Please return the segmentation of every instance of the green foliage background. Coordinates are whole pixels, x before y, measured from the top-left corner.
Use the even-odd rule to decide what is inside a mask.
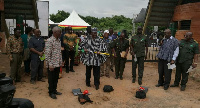
[[[82,19],[88,23],[93,27],[96,27],[100,30],[105,30],[111,28],[113,28],[115,32],[116,31],[121,31],[125,29],[126,30],[129,32],[133,31],[132,30],[132,19],[130,18],[128,18],[122,15],[115,15],[111,17],[106,17],[98,18],[91,16],[85,16],[79,15]],[[50,18],[53,22],[58,23],[66,19],[70,14],[69,12],[66,12],[62,10],[60,11],[59,9],[58,13],[54,14],[50,14]]]

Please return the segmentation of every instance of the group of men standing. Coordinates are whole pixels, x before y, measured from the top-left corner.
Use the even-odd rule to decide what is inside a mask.
[[[188,81],[188,74],[189,76],[188,70],[190,67],[195,68],[197,67],[197,63],[199,51],[199,46],[197,42],[192,38],[192,32],[188,32],[184,35],[184,39],[180,41],[179,41],[171,35],[171,29],[167,29],[163,32],[165,33],[164,37],[165,38],[160,41],[159,46],[159,51],[157,55],[158,61],[158,68],[159,78],[158,83],[156,87],[164,86],[164,90],[166,90],[170,87],[178,87],[181,79],[181,87],[180,90],[183,91],[185,90],[187,81]],[[137,35],[133,36],[130,43],[130,47],[132,56],[132,75],[133,79],[132,80],[133,84],[135,82],[136,74],[135,75],[137,65],[138,63],[138,84],[140,85],[142,84],[142,80],[144,68],[144,57],[146,57],[148,52],[148,47],[147,40],[146,36],[142,36],[142,28],[139,27],[137,31]],[[176,64],[176,71],[174,84],[170,85],[172,69],[168,68],[168,65],[173,65],[171,64]],[[145,52],[145,46],[146,48],[146,55]],[[182,81],[181,78],[181,76],[182,77]]]
[[[28,75],[31,71],[31,84],[35,84],[36,76],[38,81],[45,81],[41,78],[43,77],[43,70],[44,62],[41,58],[45,52],[46,64],[48,71],[49,95],[52,99],[57,99],[56,95],[61,95],[61,93],[56,90],[60,71],[60,67],[66,65],[66,72],[75,72],[73,68],[74,62],[75,49],[76,43],[77,35],[72,33],[72,29],[73,28],[69,27],[68,32],[61,37],[61,29],[58,27],[53,27],[53,35],[47,41],[45,46],[44,39],[40,36],[42,32],[38,29],[34,29],[34,37],[33,34],[33,29],[27,27],[26,34],[21,36],[21,32],[20,29],[14,29],[14,36],[10,36],[7,43],[7,51],[10,61],[11,70],[10,77],[16,82],[20,81],[19,70],[23,59],[24,61],[25,71]],[[100,81],[100,76],[110,77],[109,72],[113,70],[112,65],[115,64],[115,79],[119,78],[123,81],[123,74],[130,46],[130,52],[132,56],[132,83],[135,83],[136,79],[136,69],[138,64],[138,84],[142,86],[142,80],[144,69],[144,60],[148,52],[147,36],[142,35],[142,28],[138,27],[136,35],[131,38],[130,42],[125,37],[125,32],[119,32],[117,37],[113,32],[113,29],[105,30],[103,39],[97,36],[97,29],[93,28],[88,36],[82,40],[79,46],[79,51],[83,53],[81,53],[81,60],[84,65],[86,65],[86,86],[91,87],[90,82],[91,74],[91,70],[93,67],[94,84],[97,91],[99,89]],[[189,73],[187,73],[188,69],[192,66],[193,68],[197,67],[197,54],[199,54],[199,46],[197,42],[192,38],[192,32],[186,33],[185,38],[179,41],[171,35],[171,31],[167,28],[165,31],[165,38],[161,41],[159,51],[157,56],[159,60],[158,64],[158,68],[159,78],[158,83],[155,87],[164,86],[164,90],[168,89],[170,85],[172,69],[168,69],[168,64],[176,64],[176,72],[174,84],[170,87],[178,87],[182,76],[181,87],[181,91],[184,91],[188,80]],[[61,54],[61,50],[63,50],[63,54]],[[69,66],[69,58],[71,59]]]
[[[90,40],[89,36],[80,46],[80,50],[84,49],[81,57],[82,61],[86,66],[86,86],[90,86],[91,67],[95,68],[93,73],[96,81],[95,82],[96,89],[100,88],[99,87],[99,75],[103,76],[105,70],[105,76],[110,77],[109,74],[110,57],[114,56],[115,64],[115,79],[120,78],[122,81],[127,55],[130,47],[130,52],[132,56],[132,83],[135,83],[136,77],[136,69],[138,66],[138,84],[142,86],[142,80],[144,69],[144,61],[147,57],[148,49],[148,40],[146,36],[142,35],[142,28],[138,27],[136,35],[132,37],[130,41],[130,45],[128,40],[124,36],[124,32],[119,33],[118,38],[113,40],[109,39],[108,34],[108,30],[104,31],[104,36],[102,42],[94,42],[92,37]],[[166,90],[170,87],[178,87],[182,76],[181,86],[180,90],[183,91],[185,90],[187,81],[188,81],[188,77],[189,73],[187,72],[190,67],[197,68],[197,60],[199,52],[199,46],[197,42],[192,38],[192,32],[188,32],[183,36],[186,38],[179,41],[171,35],[171,30],[166,28],[165,32],[165,38],[160,41],[159,46],[159,51],[157,55],[158,61],[158,68],[159,78],[158,83],[155,87],[164,86],[164,90]],[[172,69],[168,69],[168,65],[169,65],[176,64],[176,72],[174,84],[170,86],[171,76]],[[101,73],[99,73],[99,67],[96,68],[95,66],[100,66],[101,63]],[[103,55],[105,52],[109,54],[108,56]],[[107,57],[107,60],[101,59],[102,58]],[[104,69],[103,66],[109,66]],[[103,45],[106,48],[102,48]],[[104,60],[105,60],[105,64],[103,64]],[[94,35],[92,32],[92,36]],[[97,39],[100,40],[100,38]]]
[[[192,38],[192,32],[187,32],[184,36],[185,39],[183,39],[180,41],[179,41],[171,35],[171,31],[168,29],[166,29],[165,32],[165,39],[162,40],[160,44],[161,45],[160,50],[157,56],[159,59],[158,66],[159,78],[158,83],[155,87],[164,86],[164,90],[166,90],[170,87],[178,87],[181,79],[181,87],[180,90],[183,91],[185,90],[187,81],[188,81],[188,74],[189,76],[188,70],[190,67],[195,68],[197,67],[197,58],[198,58],[197,54],[199,54],[199,46],[197,42]],[[168,69],[167,63],[174,64],[176,64],[176,72],[174,84],[170,86],[171,76],[172,69]],[[181,76],[182,77],[182,81],[181,78]]]
[[[36,80],[44,82],[43,78],[42,80],[43,75],[43,71],[44,61],[41,61],[39,57],[42,56],[43,56],[44,52],[45,43],[43,38],[40,36],[41,32],[39,29],[35,29],[34,32],[34,37],[33,34],[33,28],[29,27],[27,27],[25,31],[26,33],[23,35],[21,35],[21,30],[17,28],[14,29],[14,36],[10,36],[8,39],[7,46],[7,51],[10,61],[11,70],[10,72],[10,76],[13,80],[14,84],[15,82],[19,82],[21,80],[21,76],[19,72],[20,72],[22,61],[24,61],[25,71],[26,75],[32,74],[31,75],[31,81],[30,79],[31,84],[35,84]]]

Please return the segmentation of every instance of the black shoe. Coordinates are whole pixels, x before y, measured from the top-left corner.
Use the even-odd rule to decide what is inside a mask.
[[[180,85],[178,85],[172,84],[174,85],[170,85],[170,87],[178,87]]]
[[[22,81],[18,79],[16,80],[14,81],[16,82],[18,82]]]
[[[62,95],[62,93],[60,92],[55,92],[55,95]]]
[[[49,96],[53,99],[57,99],[56,95],[52,93],[53,94],[49,94]]]
[[[132,79],[132,83],[135,83],[135,79]]]
[[[35,84],[37,83],[33,80],[31,80],[30,82],[31,84]]]
[[[38,81],[45,82],[45,80],[43,79],[38,79]]]
[[[170,87],[167,85],[166,85],[164,86],[164,90],[166,90]]]
[[[185,91],[185,87],[181,86],[180,91]]]
[[[95,89],[98,90],[99,88],[99,86],[95,86]]]
[[[86,84],[87,87],[91,87],[91,85],[90,84]]]
[[[123,80],[123,77],[120,77],[120,80]]]
[[[115,77],[115,79],[118,79],[118,77]]]
[[[74,72],[76,72],[72,69],[71,69],[68,71]]]
[[[113,71],[115,70],[111,69],[112,72],[115,72]]]
[[[141,85],[142,85],[142,81],[138,81],[138,84]]]
[[[101,74],[100,77],[103,77],[104,75],[105,74]]]
[[[157,87],[164,86],[161,84],[156,84],[158,85],[154,85]]]
[[[66,73],[69,73],[69,70],[66,69]]]

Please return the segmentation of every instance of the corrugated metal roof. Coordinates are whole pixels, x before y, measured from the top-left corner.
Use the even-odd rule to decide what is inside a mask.
[[[134,23],[144,23],[145,22],[146,8],[142,8],[140,12],[136,18],[134,19]]]
[[[5,15],[5,19],[15,19],[17,15],[24,15],[22,16],[26,15],[26,19],[29,20],[34,20],[34,8],[36,8],[36,4],[35,0],[5,0],[4,3],[4,7],[5,5],[4,9]]]
[[[179,0],[149,0],[149,3],[146,16],[145,20],[146,19],[145,23],[147,23],[147,26],[168,26],[170,22],[174,12],[174,10]],[[150,7],[150,2],[152,2],[152,3]]]

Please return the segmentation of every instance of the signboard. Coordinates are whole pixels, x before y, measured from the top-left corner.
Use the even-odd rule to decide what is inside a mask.
[[[154,26],[154,32],[158,32],[158,26]]]
[[[39,18],[39,28],[41,31],[41,36],[48,36],[48,29],[49,15],[49,1],[37,1],[38,16]]]
[[[0,11],[4,11],[4,0],[0,0]]]

